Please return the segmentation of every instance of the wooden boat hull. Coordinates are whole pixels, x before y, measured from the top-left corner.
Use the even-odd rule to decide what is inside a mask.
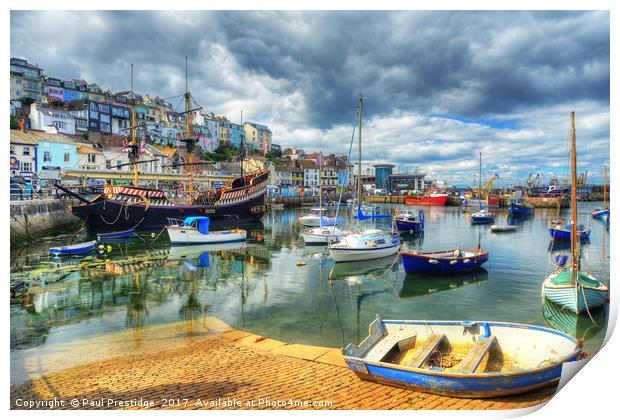
[[[510,203],[509,205],[508,203],[508,213],[513,216],[524,215],[531,215],[535,212],[533,207],[519,204]]]
[[[599,308],[605,304],[608,295],[608,291],[603,291],[587,287],[549,287],[546,281],[543,285],[543,295],[550,301],[561,307],[569,310],[575,313],[581,313]]]
[[[439,194],[441,195],[429,196],[424,196],[420,198],[410,197],[405,197],[405,204],[412,205],[436,205],[445,206],[448,199],[448,194]]]
[[[56,247],[50,249],[50,253],[54,255],[72,255],[90,252],[94,250],[96,245],[96,241],[87,242],[73,245],[66,246]]]
[[[133,236],[135,232],[132,228],[129,230],[123,231],[98,234],[97,237],[99,241],[115,239],[128,238]]]
[[[592,216],[593,218],[601,220],[607,220],[609,217],[609,209],[603,209],[601,210],[597,210],[593,211]]]
[[[422,273],[454,273],[475,270],[480,268],[484,263],[488,261],[489,251],[463,250],[465,252],[471,252],[475,255],[465,255],[461,257],[449,257],[441,258],[434,254],[452,253],[453,251],[442,251],[437,253],[419,254],[402,251],[400,253],[402,260],[404,269],[407,274]]]
[[[566,229],[549,228],[550,235],[553,241],[571,241],[571,230]],[[590,230],[578,231],[580,242],[585,242],[589,240]]]
[[[581,347],[576,339],[556,330],[532,325],[486,321],[391,321],[385,320],[382,328],[373,328],[374,321],[370,329],[369,336],[357,347],[351,344],[342,350],[346,363],[361,379],[383,384],[429,393],[466,398],[484,398],[519,394],[546,387],[555,386],[559,383],[563,363],[576,360],[581,353]],[[418,335],[437,333],[445,334],[451,343],[466,340],[473,342],[489,336],[497,337],[501,353],[509,351],[528,362],[526,367],[512,370],[498,371],[462,373],[458,371],[446,371],[412,367],[394,363],[387,360],[394,351],[399,352],[401,344],[392,340],[393,346],[385,345],[385,356],[381,357],[383,350],[379,351],[372,358],[371,353],[381,345],[381,340],[389,340],[390,336],[406,337],[417,332]],[[551,361],[545,364],[545,356]],[[548,345],[555,353],[546,349]],[[536,350],[537,343],[542,345]],[[528,352],[531,346],[534,350]]]

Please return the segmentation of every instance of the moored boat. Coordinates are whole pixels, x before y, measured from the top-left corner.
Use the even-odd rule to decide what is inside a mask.
[[[514,231],[518,228],[517,227],[516,225],[492,225],[489,229],[493,232],[507,232]]]
[[[604,179],[603,186],[604,190],[603,197],[603,208],[598,208],[592,212],[592,217],[596,219],[609,221],[609,209],[607,205],[607,174],[606,165],[604,165]]]
[[[425,194],[421,196],[410,196],[405,198],[405,204],[412,205],[436,205],[445,206],[448,199],[448,194],[442,193],[432,193],[428,194]]]
[[[350,344],[341,350],[347,364],[360,379],[423,392],[469,398],[483,398],[519,394],[546,387],[555,386],[559,383],[563,363],[577,360],[583,351],[580,342],[567,334],[545,327],[507,322],[475,321],[382,320],[378,315],[370,325],[368,337],[357,346]]]
[[[309,229],[304,231],[301,235],[306,245],[328,245],[328,244],[340,241],[341,238],[351,233],[350,232],[342,230],[334,226],[326,226],[322,227],[317,227]]]
[[[414,232],[415,233],[420,232],[424,230],[424,214],[423,210],[420,210],[416,213],[412,211],[407,210],[403,212],[400,212],[393,217],[393,223],[397,230],[402,231]]]
[[[95,249],[96,245],[96,240],[87,242],[69,245],[57,247],[50,248],[50,253],[54,255],[71,255],[84,253],[91,252]]]
[[[571,229],[570,224],[567,225],[560,224],[552,226],[549,230],[550,234],[553,241],[571,241]],[[581,225],[575,230],[580,242],[588,242],[591,230],[582,225]]]
[[[311,208],[309,214],[298,218],[300,224],[306,227],[320,227],[321,224],[326,225],[333,225],[335,222],[335,218],[323,216],[327,209],[320,207],[318,208]]]
[[[135,233],[135,230],[131,229],[128,230],[115,232],[113,232],[97,234],[97,237],[99,241],[108,240],[121,239],[128,238],[132,237]]]
[[[204,216],[200,217],[191,216],[184,219],[170,219],[166,228],[172,244],[212,244],[245,241],[247,232],[241,229],[236,229],[221,231],[209,231],[210,219]]]
[[[471,217],[471,223],[474,224],[480,224],[493,223],[494,221],[494,216],[493,214],[488,212],[484,209],[483,209],[478,212],[472,214]]]
[[[510,197],[508,200],[508,211],[509,215],[513,216],[524,215],[532,215],[534,212],[534,207],[519,197]]]
[[[420,273],[447,273],[467,271],[477,269],[481,267],[488,260],[489,252],[481,249],[463,249],[457,248],[453,250],[430,252],[414,252],[400,251],[404,269],[407,274]]]
[[[329,253],[335,262],[346,262],[370,260],[381,258],[396,254],[400,248],[400,242],[398,233],[390,233],[375,229],[369,229],[357,234],[351,234],[344,237],[338,242],[328,246]]]

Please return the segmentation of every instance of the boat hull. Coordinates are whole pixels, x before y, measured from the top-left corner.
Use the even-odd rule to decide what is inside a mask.
[[[543,287],[543,294],[548,300],[558,305],[575,313],[581,313],[598,308],[604,305],[607,298],[608,292],[586,287],[549,287],[546,283]]]
[[[603,220],[607,220],[609,216],[609,209],[605,209],[603,210],[597,210],[592,213],[592,217],[596,219]]]
[[[95,249],[96,245],[96,241],[91,241],[89,242],[67,246],[55,247],[50,249],[50,253],[54,255],[72,255],[86,253],[91,252]]]
[[[395,224],[397,229],[401,231],[411,231],[415,233],[423,231],[422,224],[423,223],[417,222],[412,222],[400,220],[395,220]]]
[[[481,268],[484,263],[488,261],[489,253],[484,251],[474,256],[440,258],[429,254],[424,255],[406,252],[400,252],[404,269],[407,274],[422,273],[454,273],[475,270]]]
[[[129,230],[117,232],[103,233],[97,235],[98,240],[100,241],[105,240],[122,239],[131,237],[135,234],[134,230],[131,229]]]
[[[445,206],[448,199],[448,194],[442,195],[430,196],[425,196],[420,198],[408,197],[405,198],[405,204],[412,205],[438,205]]]
[[[385,247],[369,248],[330,248],[329,251],[332,258],[335,262],[349,262],[369,260],[377,259],[387,257],[398,253],[401,244],[393,244]]]
[[[533,207],[516,204],[508,204],[508,213],[513,216],[524,215],[531,215],[535,212]]]
[[[121,201],[109,199],[101,197],[90,204],[77,205],[72,207],[73,214],[85,221],[88,231],[103,232],[108,232],[112,229],[117,230],[158,231],[164,228],[167,224],[169,219],[178,219],[193,216],[208,216],[211,220],[212,226],[232,227],[240,223],[255,221],[262,217],[263,212],[254,212],[250,209],[255,206],[262,206],[264,202],[264,194],[244,202],[227,205],[180,206],[148,206],[142,203],[129,205]]]
[[[493,223],[494,221],[494,217],[492,216],[485,216],[481,217],[473,216],[471,218],[471,224],[484,224]]]
[[[562,229],[550,228],[549,231],[551,237],[553,241],[571,241],[571,231],[566,229]],[[589,240],[590,230],[583,231],[578,231],[580,242],[584,242]]]
[[[350,233],[346,232],[343,232],[326,235],[309,233],[305,232],[301,234],[303,239],[306,245],[327,245],[338,242],[345,236]]]
[[[577,360],[582,350],[577,340],[564,333],[548,328],[530,325],[485,321],[386,321],[383,333],[373,329],[371,324],[370,334],[358,347],[350,345],[343,349],[343,355],[347,364],[360,379],[416,391],[463,398],[486,398],[519,394],[542,388],[556,386],[559,382],[561,376],[563,363]],[[407,336],[405,332],[417,329],[418,336],[429,329],[434,332],[441,331],[451,341],[474,340],[474,336],[481,336],[483,328],[489,335],[498,336],[498,345],[506,352],[511,347],[519,347],[518,343],[535,341],[543,343],[548,342],[551,348],[559,347],[563,349],[561,353],[556,355],[549,353],[551,359],[550,363],[534,363],[529,368],[499,372],[465,373],[410,367],[374,359],[368,356],[381,339],[381,334],[388,339],[393,334]],[[370,351],[361,350],[367,340],[370,340]],[[548,355],[537,356],[538,360]],[[364,354],[358,355],[358,350]]]
[[[243,230],[225,231],[215,231],[204,234],[200,232],[196,229],[183,226],[175,226],[166,226],[170,240],[173,245],[182,244],[190,245],[203,244],[219,244],[235,242],[241,242],[246,240],[247,232]]]

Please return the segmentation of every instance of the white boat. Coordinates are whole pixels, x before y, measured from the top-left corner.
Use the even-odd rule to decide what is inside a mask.
[[[329,217],[324,216],[326,209],[320,208],[311,208],[309,214],[299,218],[299,222],[306,227],[321,227],[321,217],[324,224],[332,224],[335,222],[335,218]]]
[[[341,238],[351,233],[350,232],[342,230],[334,226],[328,226],[324,227],[318,227],[309,229],[302,232],[302,237],[306,245],[327,245],[331,243],[339,242]]]
[[[580,253],[580,239],[577,235],[577,189],[575,132],[574,119],[574,111],[571,115],[571,205],[572,211],[569,238],[571,242],[571,248],[570,267],[565,267],[564,263],[558,262],[555,272],[548,276],[543,283],[542,290],[542,295],[550,301],[577,313],[588,312],[603,305],[608,298],[608,287],[589,273],[581,270]]]
[[[382,258],[398,253],[400,246],[399,234],[395,233],[390,233],[375,229],[370,229],[358,234],[350,234],[344,237],[338,242],[328,246],[329,253],[335,262],[344,262],[361,261]]]
[[[494,232],[505,232],[514,231],[518,228],[517,227],[516,225],[492,225],[490,229]]]
[[[236,229],[221,231],[209,231],[210,219],[204,215],[197,217],[188,217],[184,219],[168,219],[169,223],[166,227],[170,240],[172,244],[209,244],[235,242],[245,241],[247,233],[246,230]]]

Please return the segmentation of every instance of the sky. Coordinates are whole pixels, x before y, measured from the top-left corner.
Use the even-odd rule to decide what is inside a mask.
[[[400,11],[396,12],[322,11],[185,11],[181,12],[163,11],[12,11],[11,16],[11,56],[28,59],[42,67],[46,75],[65,79],[81,78],[116,92],[129,89],[130,63],[134,63],[134,89],[139,93],[171,98],[173,104],[185,90],[185,56],[189,58],[190,92],[204,109],[238,122],[242,119],[265,124],[272,129],[274,143],[311,152],[346,154],[349,148],[359,93],[364,96],[363,153],[364,161],[394,163],[401,172],[417,170],[453,184],[473,182],[478,173],[478,155],[482,152],[484,180],[498,173],[500,185],[523,182],[531,172],[547,179],[555,173],[567,176],[569,169],[570,112],[575,110],[578,163],[592,181],[602,181],[603,163],[610,161],[610,17],[608,11],[502,12]]]

